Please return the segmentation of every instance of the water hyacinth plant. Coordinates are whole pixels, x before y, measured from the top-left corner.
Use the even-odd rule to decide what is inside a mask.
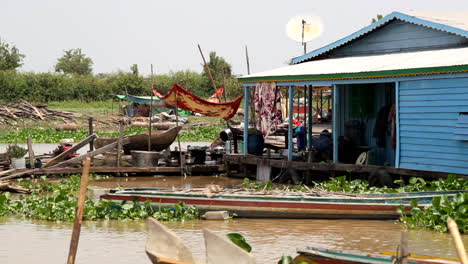
[[[53,183],[45,181],[31,182],[21,183],[25,187],[33,190],[32,194],[28,196],[22,195],[16,200],[11,199],[10,193],[0,193],[0,216],[9,215],[17,215],[37,219],[59,221],[73,221],[75,217],[75,212],[77,201],[76,193],[79,189],[80,184],[80,180],[79,176],[73,176],[68,179],[64,179],[57,183]],[[181,221],[186,220],[199,219],[199,211],[193,206],[187,207],[182,203],[178,203],[171,208],[165,207],[152,207],[149,201],[142,203],[135,201],[131,203],[125,201],[120,203],[106,200],[92,200],[87,198],[85,203],[84,220],[116,219],[125,220],[143,219],[150,216],[163,221]]]

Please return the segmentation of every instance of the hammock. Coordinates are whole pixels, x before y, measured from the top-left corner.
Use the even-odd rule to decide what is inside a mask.
[[[185,110],[189,110],[198,113],[208,116],[215,117],[220,117],[225,119],[229,119],[233,117],[237,111],[242,100],[243,95],[235,99],[235,100],[223,103],[215,103],[202,99],[198,97],[192,93],[184,89],[176,84],[174,84],[173,88],[167,94],[163,95],[153,89],[153,93],[161,99],[172,105],[177,105],[177,107]]]

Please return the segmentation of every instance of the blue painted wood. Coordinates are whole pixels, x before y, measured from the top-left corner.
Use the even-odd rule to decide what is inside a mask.
[[[468,46],[468,38],[429,28],[399,20],[395,20],[390,22],[386,25],[374,31],[359,39],[353,41],[343,46],[328,52],[330,57],[340,57],[371,54],[378,54],[396,52],[423,50],[431,48],[441,48],[461,46]]]
[[[468,141],[463,141],[456,133],[463,133],[464,126],[456,126],[461,112],[468,112],[468,77],[459,78],[403,81],[400,85],[400,131],[401,143],[400,150],[401,154],[400,158],[401,168],[414,169],[421,169],[454,173],[468,174]]]
[[[426,90],[427,89],[450,88],[464,88],[468,87],[468,77],[458,77],[455,82],[453,78],[428,79],[422,80],[406,81],[401,83],[400,90],[413,90],[422,89]]]
[[[332,127],[333,147],[333,161],[334,163],[338,163],[338,139],[339,133],[338,124],[339,114],[338,116],[339,110],[339,106],[338,102],[339,94],[339,90],[337,85],[333,85],[332,91],[333,101],[333,107],[332,112],[333,110],[332,119]]]
[[[401,156],[400,149],[401,140],[400,135],[400,127],[401,123],[400,118],[400,107],[399,92],[399,88],[400,82],[395,82],[395,100],[396,114],[395,112],[396,118],[396,140],[395,159],[395,168],[399,168],[400,164],[400,154]]]
[[[288,95],[288,122],[288,161],[292,161],[292,156],[294,147],[293,142],[293,110],[294,90],[294,86],[289,86]]]
[[[243,136],[244,140],[243,151],[244,155],[247,155],[248,153],[248,135],[249,121],[249,117],[250,91],[250,87],[248,86],[244,86],[244,127]]]
[[[461,87],[441,88],[436,88],[416,89],[411,89],[401,90],[400,93],[402,95],[408,95],[417,97],[419,95],[438,95],[459,94],[464,92],[466,88],[466,85],[465,87]]]
[[[468,31],[458,28],[438,23],[436,23],[397,12],[392,12],[392,13],[372,24],[346,37],[341,39],[321,48],[308,53],[302,56],[297,57],[292,59],[291,62],[295,64],[303,62],[309,60],[313,59],[318,56],[328,52],[344,45],[348,43],[372,32],[395,20],[403,21],[422,26],[428,28],[459,35],[463,37],[468,38]]]
[[[425,157],[437,159],[452,159],[459,160],[468,161],[468,155],[466,155],[466,148],[458,148],[448,147],[436,146],[438,147],[428,145],[424,146],[420,145],[410,145],[406,144],[401,147],[401,156],[410,155],[407,153],[411,153],[411,156],[416,157]]]
[[[401,162],[400,164],[400,168],[410,168],[416,170],[420,170],[433,171],[450,173],[468,175],[468,169],[464,168],[455,167],[449,166],[442,166],[430,164],[421,164],[413,163]]]
[[[422,118],[427,119],[436,119],[440,120],[444,119],[445,120],[457,120],[458,118],[458,113],[454,112],[449,112],[451,113],[408,113],[400,114],[401,119],[420,119]]]
[[[307,118],[308,116],[307,125],[308,128],[307,133],[307,145],[309,150],[313,149],[312,148],[312,142],[313,120],[312,116],[313,114],[312,108],[313,100],[313,90],[312,86],[307,86],[308,97],[307,99],[308,105],[308,109]]]
[[[412,131],[405,131],[401,130],[400,133],[402,138],[409,137],[413,138],[417,138],[434,139],[456,140],[453,133],[441,132],[443,133],[437,132],[432,132]]]
[[[454,119],[424,119],[420,117],[420,119],[411,118],[413,119],[406,118],[402,120],[401,120],[400,124],[403,125],[417,125],[436,126],[453,126],[454,122]]]
[[[403,107],[400,109],[402,114],[403,113],[447,113],[464,112],[468,112],[468,105],[464,106],[455,106],[435,107]]]
[[[400,142],[403,144],[409,144],[416,145],[429,146],[433,145],[434,146],[443,146],[461,148],[467,149],[466,150],[468,154],[468,144],[459,140],[450,139],[432,138],[410,137],[406,137],[402,138]]]

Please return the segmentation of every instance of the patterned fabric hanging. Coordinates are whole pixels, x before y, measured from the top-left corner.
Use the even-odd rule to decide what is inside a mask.
[[[257,118],[256,128],[261,131],[263,137],[267,137],[270,133],[275,131],[278,125],[282,123],[281,96],[281,92],[279,87],[277,87],[275,82],[261,82],[257,83],[254,96],[255,109],[255,113]]]

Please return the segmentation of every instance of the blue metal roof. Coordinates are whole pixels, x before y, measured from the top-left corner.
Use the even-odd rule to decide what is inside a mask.
[[[396,19],[415,24],[442,31],[462,36],[468,38],[468,30],[463,29],[448,25],[435,22],[409,15],[398,12],[392,12],[392,13],[372,24],[348,36],[323,47],[308,53],[302,56],[297,57],[292,59],[291,61],[293,64],[297,64],[306,61],[335,49],[361,37]]]

